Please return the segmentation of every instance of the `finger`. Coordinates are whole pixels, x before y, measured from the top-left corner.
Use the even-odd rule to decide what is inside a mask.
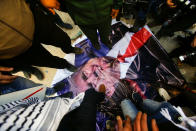
[[[0,84],[8,84],[14,81],[12,80],[0,80]]]
[[[152,131],[159,131],[159,129],[156,123],[156,120],[154,119],[153,118],[151,123],[152,125]]]
[[[124,129],[126,129],[130,131],[131,129],[132,131],[131,120],[129,116],[126,116],[126,119]]]
[[[8,72],[13,71],[13,68],[11,67],[0,67],[0,71],[3,71]]]
[[[144,131],[148,131],[147,120],[147,114],[145,113],[143,113],[141,118],[141,122],[140,125],[141,123],[140,127],[141,125],[141,130]]]
[[[138,112],[138,113],[135,120],[134,125],[134,131],[141,131],[140,122],[142,114],[142,112]]]
[[[123,124],[122,120],[120,116],[118,116],[116,117],[118,126],[118,131],[123,131]]]
[[[17,78],[19,76],[11,75],[13,76],[9,75],[1,75],[0,80],[13,80]]]
[[[55,11],[53,9],[49,8],[50,12],[52,12],[53,15],[55,15]]]

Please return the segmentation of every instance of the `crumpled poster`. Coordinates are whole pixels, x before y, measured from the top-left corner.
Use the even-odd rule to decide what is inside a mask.
[[[86,49],[84,53],[80,55],[76,55],[75,61],[75,65],[80,67],[77,72],[73,73],[70,77],[66,78],[62,81],[66,85],[56,94],[61,95],[71,91],[75,96],[81,92],[83,92],[89,88],[95,88],[95,90],[99,91],[99,85],[104,84],[106,87],[106,97],[104,103],[101,104],[99,109],[103,112],[107,112],[111,115],[115,115],[121,113],[119,105],[122,100],[126,98],[131,98],[132,93],[138,92],[142,98],[154,99],[157,95],[157,90],[160,86],[164,88],[165,87],[175,87],[180,88],[185,82],[184,78],[183,78],[178,69],[171,59],[168,56],[166,52],[161,46],[158,40],[156,39],[147,26],[146,26],[137,32],[136,33],[128,32],[128,28],[121,23],[116,23],[118,24],[112,25],[113,29],[110,38],[114,46],[110,51],[107,48],[104,44],[101,44],[101,48],[98,52],[94,50],[89,40],[85,40],[79,43],[76,46]]]

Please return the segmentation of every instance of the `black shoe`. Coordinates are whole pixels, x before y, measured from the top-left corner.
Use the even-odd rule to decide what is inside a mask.
[[[32,73],[34,75],[40,80],[43,80],[44,79],[44,75],[43,75],[42,71],[35,67],[29,66],[31,67],[25,67],[22,69],[21,69],[23,73],[25,76],[25,77],[30,78]]]
[[[71,24],[62,22],[56,22],[56,24],[63,28],[69,29],[73,29],[73,26]]]
[[[99,43],[93,44],[95,43],[92,43],[93,47],[97,50],[100,50],[100,46]]]
[[[112,49],[113,45],[111,44],[104,44],[110,49]]]
[[[64,23],[58,14],[56,14],[54,15],[55,21],[55,23],[61,27],[64,28],[69,29],[73,29],[73,26],[71,24],[65,23]]]
[[[77,71],[77,67],[74,66],[68,63],[67,62],[66,69],[67,69],[72,72],[73,72]]]
[[[145,25],[146,21],[147,20],[138,20],[136,19],[133,26],[133,30],[134,32],[138,32],[140,28],[141,28]]]
[[[76,47],[74,47],[74,53],[77,54],[82,54],[83,52],[84,51],[80,48]]]

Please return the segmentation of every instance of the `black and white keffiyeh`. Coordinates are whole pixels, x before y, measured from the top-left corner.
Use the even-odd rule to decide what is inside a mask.
[[[27,107],[18,108],[20,104],[18,103],[23,103],[20,105],[25,105],[25,102],[19,101],[15,102],[16,106],[12,105],[14,102],[1,106],[1,110],[2,112],[0,115],[0,130],[6,131],[4,130],[14,131],[19,130],[24,131],[28,130],[35,131],[46,131],[51,130],[49,131],[54,131],[57,129],[62,117],[70,111],[78,107],[81,103],[84,97],[84,93],[81,93],[73,99],[57,97],[57,98],[51,100],[39,102],[34,104],[32,104]],[[17,110],[13,110],[16,109],[17,107]],[[35,97],[34,100],[36,100]],[[30,101],[29,98],[28,101]],[[28,103],[27,101],[26,104]],[[5,108],[4,110],[2,109]]]

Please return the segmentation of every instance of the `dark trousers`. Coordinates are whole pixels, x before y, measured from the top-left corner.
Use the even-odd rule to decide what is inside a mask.
[[[69,67],[70,65],[65,59],[54,56],[44,48],[41,44],[42,43],[49,45],[52,45],[61,48],[64,52],[68,53],[73,52],[73,48],[71,45],[71,41],[68,35],[64,32],[56,25],[51,17],[52,16],[47,15],[41,7],[37,5],[35,5],[32,9],[33,15],[34,13],[35,25],[35,29],[34,38],[32,43],[34,43],[32,45],[27,51],[20,55],[11,59],[4,60],[0,60],[0,65],[3,66],[13,67],[30,66],[30,65],[46,67],[57,68],[61,68],[61,69]]]
[[[110,45],[109,36],[109,35],[111,31],[111,20],[113,19],[109,18],[108,19],[99,24],[84,26],[85,25],[79,25],[80,28],[83,32],[88,38],[94,46],[94,44],[99,44],[98,40],[97,29],[100,35],[101,42],[105,44],[106,45]]]
[[[181,94],[176,97],[175,97],[168,101],[169,102],[173,105],[178,106],[182,106],[182,107],[184,106],[189,107],[195,114],[196,112],[196,94],[188,92],[182,92]]]

